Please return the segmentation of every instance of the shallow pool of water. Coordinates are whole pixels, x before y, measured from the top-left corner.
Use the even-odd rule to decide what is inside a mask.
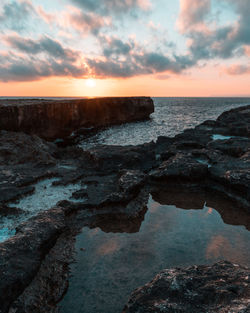
[[[40,181],[34,185],[35,189],[34,194],[27,195],[23,198],[17,201],[8,204],[9,207],[18,207],[23,212],[15,216],[9,216],[0,218],[0,242],[4,241],[15,234],[15,228],[21,223],[38,214],[39,212],[47,210],[51,208],[56,205],[59,201],[64,200],[68,200],[78,202],[83,199],[78,200],[71,198],[72,194],[82,188],[80,184],[71,184],[66,186],[60,185],[53,185],[54,182],[58,181],[58,178],[51,178]]]
[[[212,134],[212,139],[215,140],[226,140],[234,138],[231,136],[226,136],[218,134],[214,134],[213,136]]]
[[[123,307],[132,291],[148,282],[160,271],[165,268],[191,265],[196,264],[210,264],[220,260],[227,260],[245,265],[250,265],[250,233],[247,229],[249,225],[241,226],[234,226],[224,223],[219,212],[204,203],[200,209],[180,209],[173,205],[162,205],[150,198],[148,204],[148,210],[145,216],[141,220],[140,231],[135,233],[109,233],[107,227],[98,227],[93,229],[83,228],[82,233],[77,236],[75,262],[71,266],[71,275],[68,291],[59,306],[61,313],[117,313],[122,312]],[[228,214],[223,213],[225,219],[236,225],[240,223],[231,207]],[[190,206],[194,208],[198,205],[190,201]],[[122,227],[122,232],[127,228]],[[227,208],[226,203],[223,210]]]

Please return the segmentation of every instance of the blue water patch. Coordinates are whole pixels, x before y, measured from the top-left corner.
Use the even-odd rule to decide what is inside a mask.
[[[14,229],[23,222],[27,221],[30,218],[37,215],[39,212],[47,210],[55,206],[60,201],[64,200],[68,200],[74,202],[81,202],[85,199],[76,199],[72,198],[72,194],[77,191],[83,188],[79,183],[66,185],[54,185],[53,183],[57,182],[59,178],[51,178],[40,181],[35,185],[34,184],[35,189],[34,193],[30,195],[27,195],[23,198],[17,201],[8,204],[8,206],[13,208],[17,207],[22,210],[21,213],[16,216],[9,216],[0,218],[0,242],[2,242],[14,235],[15,235]]]
[[[8,228],[4,228],[0,229],[0,242],[3,242],[9,238],[15,235],[16,231],[15,230],[11,230]]]
[[[196,158],[197,162],[201,163],[199,164],[207,165],[209,169],[210,168],[212,167],[212,165],[209,161],[204,159]]]
[[[228,140],[234,138],[233,136],[226,136],[218,134],[214,134],[213,136],[212,134],[212,139],[215,140]]]

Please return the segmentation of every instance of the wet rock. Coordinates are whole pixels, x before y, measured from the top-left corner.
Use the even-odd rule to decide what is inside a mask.
[[[20,198],[25,196],[34,192],[34,187],[30,186],[25,187],[11,186],[9,187],[1,187],[0,190],[1,190],[0,197],[0,202],[4,203],[7,202],[13,201]]]
[[[140,171],[135,171],[131,170],[127,171],[125,170],[121,172],[121,175],[118,182],[120,190],[124,191],[125,192],[132,192],[138,190],[142,187],[144,182],[145,182],[146,175]]]
[[[193,158],[191,155],[187,154],[178,153],[173,157],[166,161],[162,163],[160,167],[150,172],[150,177],[154,179],[170,179],[174,180],[175,179],[193,181],[200,180],[206,178],[208,171],[208,167],[206,164],[202,164]]]
[[[0,313],[7,313],[10,305],[23,291],[31,282],[38,270],[44,257],[55,243],[58,237],[65,227],[63,211],[59,208],[55,208],[55,209],[43,212],[32,218],[18,227],[17,232],[15,236],[0,244]]]
[[[135,198],[142,188],[145,182],[146,175],[139,171],[127,170],[123,170],[117,174],[102,176],[95,176],[83,179],[83,183],[86,183],[86,188],[80,190],[72,194],[75,199],[87,198],[84,202],[84,207],[96,207],[100,208],[104,207],[108,205],[119,204],[126,204],[134,198]]]
[[[230,190],[230,191],[234,192],[239,195],[243,199],[249,201],[250,199],[250,160],[245,161],[241,162],[241,160],[231,160],[231,162],[223,162],[212,166],[209,171],[213,180],[218,182],[220,185],[224,186]],[[218,188],[219,190],[219,185]]]
[[[0,204],[0,217],[13,216],[15,216],[23,213],[24,211],[19,208],[9,207],[6,205]]]
[[[246,137],[250,137],[250,106],[246,106],[244,107],[238,108],[225,112],[219,117],[217,121],[224,124],[229,129],[231,134],[233,135]]]
[[[137,146],[99,146],[88,151],[89,155],[89,158],[92,162],[97,168],[106,172],[110,172],[119,171],[125,169],[135,169],[146,170],[151,169],[155,162],[155,144],[153,143],[146,144]]]
[[[2,100],[0,103],[0,129],[11,131],[21,131],[30,134],[34,134],[46,139],[53,140],[69,136],[73,131],[80,128],[99,127],[146,119],[154,112],[154,106],[152,98],[142,97],[132,97],[128,98],[106,98],[88,99],[66,100],[52,100],[36,99]]]
[[[41,266],[36,276],[29,285],[11,306],[9,313],[13,312],[18,313],[33,313],[37,312],[42,313],[54,313],[58,312],[56,305],[61,299],[67,290],[68,286],[69,272],[69,265],[73,260],[75,239],[73,235],[64,233],[57,239],[55,246],[51,249],[42,262]]]
[[[23,133],[18,133],[6,131],[0,131],[0,164],[5,165],[27,164],[28,163],[44,165],[55,165],[55,160],[52,155],[56,148],[54,144],[47,142],[36,136],[30,136]]]
[[[250,309],[250,269],[226,262],[221,262],[211,266],[194,266],[182,269],[178,268],[165,270],[160,273],[149,283],[133,292],[130,299],[124,309],[122,313],[157,313],[155,312],[168,313],[190,313],[196,312],[203,313],[210,313],[219,312],[224,313],[228,312],[241,313],[247,313]]]
[[[231,156],[236,158],[240,157],[244,154],[249,150],[250,150],[250,143],[249,139],[239,138],[231,138],[233,139],[226,140],[214,141],[209,143],[207,147],[208,149],[221,151],[223,154]]]

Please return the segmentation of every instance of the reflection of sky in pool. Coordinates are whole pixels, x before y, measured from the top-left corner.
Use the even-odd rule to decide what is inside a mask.
[[[123,306],[133,290],[149,281],[160,271],[165,268],[198,264],[210,264],[224,259],[245,265],[250,265],[250,233],[244,226],[232,226],[224,223],[219,213],[211,208],[204,206],[203,210],[187,210],[179,209],[174,206],[162,205],[149,199],[149,209],[141,226],[140,232],[132,234],[105,233],[99,228],[92,229],[84,228],[81,234],[77,236],[76,247],[76,263],[71,265],[72,275],[69,284],[69,289],[65,297],[60,304],[62,313],[78,313],[82,312],[93,313],[117,313],[122,312]]]
[[[212,139],[215,140],[227,140],[233,138],[232,136],[225,136],[217,134],[216,134],[212,136]]]

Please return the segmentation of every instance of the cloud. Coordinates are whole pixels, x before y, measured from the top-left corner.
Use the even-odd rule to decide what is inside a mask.
[[[204,27],[204,22],[208,15],[209,15],[211,8],[211,1],[209,0],[180,0],[180,14],[178,22],[179,29],[184,33],[188,32],[195,29]]]
[[[113,55],[119,56],[120,55],[128,55],[135,45],[133,41],[124,42],[120,39],[117,37],[100,36],[99,39],[100,42],[103,47],[103,53],[105,57],[109,57]]]
[[[151,8],[151,4],[149,0],[104,0],[106,1],[100,0],[70,0],[79,7],[89,11],[95,12],[106,16],[111,14],[114,13],[122,14],[130,11],[133,10],[139,9],[145,11],[149,10]]]
[[[67,20],[69,25],[78,31],[78,32],[88,34],[86,33],[91,32],[95,35],[97,35],[101,28],[112,25],[112,19],[109,17],[103,17],[97,14],[91,12],[87,12],[87,13],[80,10],[75,10],[74,8],[74,12],[66,15],[64,20]]]
[[[249,46],[245,46],[244,48],[244,52],[246,56],[250,56],[250,44]]]
[[[41,80],[39,79],[55,76],[60,77],[72,77],[79,78],[83,76],[87,72],[82,68],[76,67],[69,63],[65,62],[58,62],[54,60],[49,60],[45,61],[37,60],[30,61],[29,59],[19,59],[18,61],[14,60],[10,60],[10,63],[5,66],[1,64],[0,67],[0,81],[4,82],[15,81],[15,82],[22,81],[28,81]]]
[[[249,22],[250,10],[250,4],[249,0],[238,0],[240,1],[227,0],[238,15],[237,21],[233,22],[229,25],[222,26],[215,23],[209,23],[209,19],[212,19],[211,4],[211,0],[206,0],[202,1],[198,0],[181,0],[181,10],[178,22],[178,24],[182,33],[189,38],[189,51],[194,63],[196,63],[200,60],[207,60],[216,58],[227,59],[237,56],[245,55],[248,50],[244,50],[244,45],[250,45],[250,26]]]
[[[38,16],[39,16],[48,24],[52,24],[56,20],[56,16],[54,14],[48,13],[44,10],[42,6],[38,6],[36,10]]]
[[[41,37],[38,41],[21,37],[22,36],[15,36],[6,36],[5,41],[13,48],[20,51],[25,53],[34,55],[44,53],[54,58],[60,58],[68,61],[73,62],[77,61],[80,53],[71,49],[64,48],[61,43],[46,36]]]
[[[3,29],[10,29],[18,32],[23,30],[27,25],[29,17],[34,13],[34,9],[30,1],[12,1],[4,4],[1,10],[0,15],[0,27]]]
[[[150,21],[147,26],[150,27],[148,28],[154,31],[158,31],[159,30],[161,26],[160,23],[156,24],[152,21]]]
[[[5,41],[17,52],[0,53],[0,80],[5,82],[12,81],[29,81],[38,80],[42,78],[54,76],[77,77],[82,77],[88,73],[88,70],[86,66],[82,61],[80,52],[71,49],[65,48],[58,42],[51,39],[45,36],[36,41],[18,36],[10,36],[5,38]]]
[[[172,57],[160,52],[148,51],[133,40],[123,41],[115,37],[104,36],[100,38],[100,43],[103,48],[103,54],[100,58],[94,59],[87,58],[86,62],[91,70],[92,74],[100,78],[111,77],[126,78],[140,75],[166,72],[179,73],[183,70],[193,65],[192,60],[190,60],[188,56],[176,56]]]
[[[227,70],[225,70],[227,74],[232,75],[237,75],[250,74],[250,65],[240,64],[235,64],[227,68],[225,69]]]

